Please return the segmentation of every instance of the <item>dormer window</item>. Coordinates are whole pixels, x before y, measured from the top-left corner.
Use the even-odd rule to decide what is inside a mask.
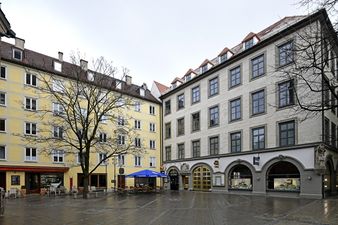
[[[122,87],[122,82],[121,81],[117,81],[116,86],[117,89],[121,89]]]
[[[191,80],[192,77],[191,74],[189,74],[185,76],[185,80],[186,82],[190,80]]]
[[[93,72],[89,72],[88,71],[87,76],[88,81],[94,81],[94,73]]]
[[[252,37],[251,39],[245,42],[245,49],[247,49],[251,48],[254,44],[254,40]]]
[[[175,82],[172,86],[173,89],[177,87],[177,84]]]
[[[141,96],[145,96],[145,90],[142,88],[140,88],[140,94]]]
[[[60,62],[54,61],[54,70],[60,72],[62,72],[62,64]]]
[[[228,58],[227,53],[226,53],[220,56],[220,63],[221,63],[225,62]]]
[[[23,54],[22,50],[17,49],[13,49],[13,57],[14,59],[22,61],[22,54]]]
[[[201,69],[202,73],[206,72],[208,69],[208,64],[204,65],[201,67]]]

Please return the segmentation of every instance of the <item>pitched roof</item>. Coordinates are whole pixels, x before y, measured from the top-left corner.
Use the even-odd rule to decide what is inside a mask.
[[[215,64],[210,61],[211,60],[205,59],[201,65],[198,67],[201,67],[208,64],[208,63],[212,65],[213,65]]]
[[[188,75],[192,73],[197,74],[194,70],[190,68],[185,74],[184,76]]]
[[[218,56],[221,56],[227,53],[227,52],[231,52],[232,54],[232,51],[227,47],[225,47],[220,53]]]
[[[170,88],[156,81],[154,81],[154,82],[158,89],[161,94],[165,92]]]
[[[181,78],[177,77],[170,83],[172,84],[176,83],[178,81],[182,83],[183,83],[183,80]]]
[[[0,46],[1,50],[0,52],[1,60],[3,60],[11,63],[38,70],[48,73],[71,79],[80,79],[85,82],[88,82],[86,72],[82,70],[80,66],[67,62],[63,61],[62,62],[57,59],[34,51],[27,49],[23,49],[23,58],[21,62],[12,58],[12,50],[15,46],[4,41],[0,41]],[[95,83],[94,80],[94,85],[100,86],[104,88],[118,92],[138,98],[147,100],[152,102],[159,103],[159,101],[151,94],[150,90],[146,90],[145,96],[141,96],[139,93],[140,86],[134,84],[128,85],[123,81],[109,76],[92,71],[98,77],[99,83]],[[56,61],[62,64],[62,72],[54,71],[54,62]],[[117,83],[122,82],[121,89],[115,88]]]
[[[254,37],[257,37],[259,39],[257,35],[258,34],[256,34],[252,32],[251,32],[243,39],[242,43],[248,41]]]

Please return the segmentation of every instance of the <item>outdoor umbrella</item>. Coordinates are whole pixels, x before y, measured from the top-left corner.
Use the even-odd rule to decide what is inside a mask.
[[[164,174],[162,174],[162,173],[150,170],[143,170],[127,175],[127,177],[161,177],[163,178],[168,176]]]

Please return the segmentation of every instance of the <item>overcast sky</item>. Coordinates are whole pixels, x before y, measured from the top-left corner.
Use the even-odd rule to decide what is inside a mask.
[[[67,61],[72,51],[79,51],[85,55],[85,59],[89,61],[96,57],[103,56],[109,60],[113,61],[115,66],[128,68],[135,84],[146,82],[150,87],[154,79],[167,85],[177,76],[182,77],[189,68],[197,68],[206,58],[211,59],[218,55],[224,47],[232,47],[240,42],[251,31],[256,33],[282,18],[287,16],[307,14],[306,10],[299,8],[296,0],[259,0],[253,1],[245,0],[211,0],[207,1],[193,0],[76,0],[59,0],[55,1],[37,0],[24,1],[20,0],[3,0],[1,7],[18,37],[25,39],[27,48],[50,56],[57,57],[57,51],[63,51]]]

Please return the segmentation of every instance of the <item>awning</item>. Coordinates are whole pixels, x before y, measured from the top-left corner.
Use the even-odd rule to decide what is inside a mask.
[[[69,169],[69,167],[56,167],[38,166],[12,166],[8,165],[8,166],[1,165],[0,167],[0,171],[13,171],[30,172],[61,172],[63,173],[68,171]]]
[[[157,177],[161,177],[163,178],[168,176],[164,174],[162,174],[162,173],[150,170],[143,170],[127,175],[127,177],[155,177],[153,178]]]

